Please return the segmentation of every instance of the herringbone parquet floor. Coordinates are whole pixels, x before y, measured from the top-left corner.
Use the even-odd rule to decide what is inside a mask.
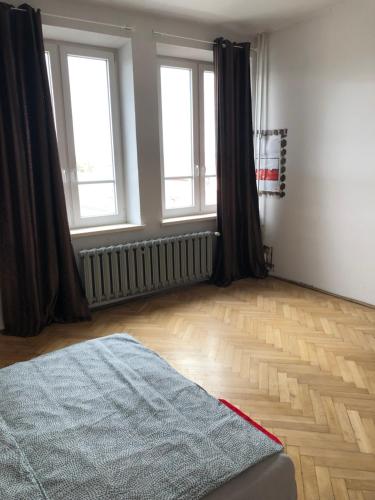
[[[328,499],[375,500],[375,310],[270,278],[262,281],[244,280],[224,289],[204,284],[132,301],[120,306],[96,312],[92,323],[68,325],[51,325],[39,337],[27,339],[0,337],[0,362],[2,366],[80,341],[116,332],[128,332],[162,355],[178,370],[204,387],[215,396],[228,399],[278,435],[285,444],[287,452],[294,461],[300,500]]]

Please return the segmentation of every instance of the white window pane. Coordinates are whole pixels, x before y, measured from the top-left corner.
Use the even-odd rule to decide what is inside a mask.
[[[217,181],[216,176],[211,176],[213,177],[206,177],[205,180],[205,204],[206,206],[215,205],[217,204]]]
[[[97,183],[93,184],[82,184],[78,185],[79,195],[80,213],[82,218],[115,215],[117,214],[115,191],[114,183]]]
[[[214,84],[214,73],[211,71],[204,71],[204,143],[205,161],[206,175],[216,175],[216,142],[215,119],[215,107]]]
[[[163,152],[164,162],[164,176],[169,177],[192,176],[193,160],[192,121],[192,88],[191,83],[192,77],[190,69],[182,68],[161,67],[161,93],[162,115]]]
[[[168,209],[184,208],[193,206],[193,183],[191,178],[189,179],[169,179],[165,180],[165,208]]]
[[[55,125],[56,127],[55,107],[54,99],[53,86],[52,77],[51,62],[50,53],[47,51],[45,51],[45,61],[47,70],[47,74],[51,99],[53,113]]]
[[[75,151],[78,181],[114,180],[113,146],[112,139],[111,112],[108,67],[107,59],[94,58],[72,55],[68,55],[68,63]]]

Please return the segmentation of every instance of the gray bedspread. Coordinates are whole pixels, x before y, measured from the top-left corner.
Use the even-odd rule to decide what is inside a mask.
[[[249,467],[282,450],[281,446],[274,442],[208,394],[200,387],[188,380],[171,368],[169,364],[128,335],[118,334],[79,344],[21,363],[0,370],[0,498],[8,500],[58,500],[95,500],[118,499],[138,500],[199,499]]]

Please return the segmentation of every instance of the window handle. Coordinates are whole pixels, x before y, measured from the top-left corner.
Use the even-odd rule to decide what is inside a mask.
[[[198,177],[200,176],[200,166],[199,164],[195,164],[195,176]]]

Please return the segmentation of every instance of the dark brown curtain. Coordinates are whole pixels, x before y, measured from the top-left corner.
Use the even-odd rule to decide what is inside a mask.
[[[261,234],[254,157],[252,116],[251,109],[250,58],[250,43],[235,44],[223,39],[216,39],[214,47],[214,59],[217,123],[217,172],[218,190],[217,207],[218,229],[221,235],[218,240],[213,277],[213,282],[223,286],[228,285],[234,280],[249,277],[264,278],[267,273],[264,258]]]
[[[30,336],[38,334],[44,326],[52,322],[67,322],[88,319],[90,315],[79,278],[71,244],[65,202],[45,61],[40,12],[36,12],[29,5],[21,5],[17,11],[7,4],[0,3],[0,233],[0,283],[6,334],[20,336]]]

